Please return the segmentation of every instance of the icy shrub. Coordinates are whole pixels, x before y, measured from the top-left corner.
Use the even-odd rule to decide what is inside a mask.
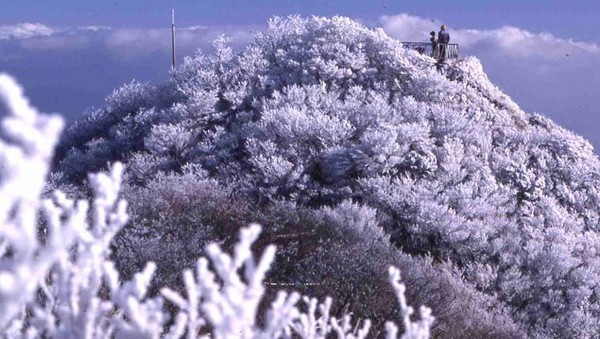
[[[339,320],[329,314],[331,299],[320,304],[314,299],[305,298],[308,309],[298,307],[299,294],[281,292],[271,306],[262,325],[257,324],[257,314],[265,289],[263,281],[275,255],[275,246],[268,246],[259,260],[255,260],[251,250],[260,233],[260,227],[255,225],[242,230],[231,257],[213,243],[206,250],[212,265],[204,258],[198,260],[195,275],[188,270],[183,273],[186,297],[168,288],[161,289],[162,296],[151,297],[146,294],[157,265],[149,261],[142,272],[135,274],[130,281],[123,282],[109,257],[111,240],[128,221],[127,204],[119,196],[123,166],[115,163],[108,174],[90,175],[89,180],[95,195],[90,214],[85,200],[73,201],[57,190],[52,200],[39,201],[54,145],[58,138],[62,123],[60,118],[41,115],[30,107],[21,90],[10,77],[0,73],[0,95],[7,107],[9,117],[3,120],[2,130],[4,139],[0,143],[0,156],[3,160],[0,209],[0,243],[2,251],[0,257],[0,335],[8,337],[96,338],[100,337],[137,338],[182,337],[195,338],[207,330],[216,338],[275,338],[295,335],[305,338],[324,338],[333,333],[342,338],[365,338],[371,324],[367,319],[360,327],[353,325],[350,315],[345,315]],[[433,318],[428,307],[420,308],[421,320],[412,322],[413,309],[407,305],[398,269],[389,269],[389,279],[399,302],[405,338],[428,338]],[[169,326],[169,315],[162,307],[167,300],[181,310]],[[388,338],[397,338],[398,327],[392,321],[386,325]],[[36,215],[42,206],[46,223],[38,225]]]
[[[152,298],[146,296],[156,265],[151,262],[128,282],[122,282],[109,257],[112,238],[128,221],[125,201],[118,199],[123,166],[117,162],[108,174],[91,175],[89,179],[95,195],[90,216],[86,201],[73,201],[57,190],[53,200],[39,201],[54,145],[58,138],[62,124],[61,119],[38,114],[22,95],[22,91],[10,77],[0,73],[0,96],[6,105],[9,115],[3,122],[0,156],[3,162],[1,187],[0,216],[2,226],[0,230],[0,265],[0,335],[12,337],[94,338],[98,337],[159,338],[167,327],[166,337],[177,338],[186,334],[188,338],[197,337],[205,324],[215,338],[288,337],[294,333],[304,338],[324,337],[335,332],[340,337],[365,337],[370,329],[368,320],[360,328],[352,326],[350,315],[339,320],[329,315],[330,299],[320,306],[317,314],[316,300],[309,301],[310,307],[305,312],[296,307],[300,295],[281,293],[272,306],[262,327],[256,323],[258,306],[265,292],[263,281],[275,254],[275,247],[269,246],[257,262],[252,255],[251,246],[260,233],[260,226],[252,226],[241,231],[233,256],[226,255],[215,243],[206,248],[215,271],[209,269],[207,259],[201,258],[198,262],[195,278],[191,271],[184,271],[186,298],[167,288],[161,290],[162,296],[181,309],[172,326],[166,326],[168,315],[163,309],[164,299],[160,296]],[[398,270],[390,268],[390,279],[399,301],[406,338],[427,338],[433,319],[428,308],[421,308],[421,321],[411,322],[412,308],[407,305]],[[388,338],[396,338],[398,330],[394,323],[388,323]],[[46,223],[38,226],[36,216],[42,206]]]
[[[265,225],[265,235],[280,248],[269,278],[271,284],[295,289],[303,293],[320,297],[331,296],[336,301],[331,307],[332,314],[337,315],[350,312],[357,318],[372,319],[372,330],[374,334],[384,329],[384,319],[397,312],[397,308],[390,308],[388,301],[392,296],[387,281],[382,273],[389,266],[397,266],[405,273],[404,282],[408,287],[410,303],[428,304],[433,310],[437,318],[432,330],[435,335],[451,338],[478,337],[505,338],[520,338],[526,336],[521,328],[512,321],[505,306],[493,299],[479,292],[461,279],[460,272],[448,263],[434,264],[431,258],[414,258],[389,245],[389,238],[379,226],[375,210],[346,201],[337,206],[314,210],[286,204],[277,204],[262,213],[261,223]]]
[[[156,281],[155,286],[169,285],[174,286],[182,269],[192,267],[198,257],[204,254],[204,247],[210,242],[221,241],[226,239],[230,242],[235,236],[240,225],[250,222],[249,213],[250,207],[246,202],[231,198],[231,191],[219,186],[214,180],[206,178],[206,174],[190,166],[180,175],[159,173],[143,187],[127,184],[124,189],[124,197],[129,201],[132,221],[119,234],[115,240],[114,253],[119,270],[126,276],[130,276],[141,268],[148,260],[157,263]]]

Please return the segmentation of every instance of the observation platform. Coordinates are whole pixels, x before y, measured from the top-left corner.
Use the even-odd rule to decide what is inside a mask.
[[[415,50],[421,54],[427,55],[432,57],[437,60],[452,59],[459,59],[459,45],[451,43],[445,45],[445,58],[442,54],[444,50],[444,44],[438,44],[437,49],[433,50],[432,44],[428,42],[402,42],[403,47],[409,49]]]

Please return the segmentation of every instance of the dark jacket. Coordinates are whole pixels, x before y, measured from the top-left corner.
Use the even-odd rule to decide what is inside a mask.
[[[450,37],[449,33],[445,30],[441,30],[438,34],[438,42],[444,44],[445,44],[449,43],[450,39]]]

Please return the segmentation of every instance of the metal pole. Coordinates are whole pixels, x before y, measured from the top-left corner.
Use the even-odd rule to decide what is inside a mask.
[[[172,69],[174,69],[176,65],[176,61],[175,42],[175,16],[174,9],[172,9]]]

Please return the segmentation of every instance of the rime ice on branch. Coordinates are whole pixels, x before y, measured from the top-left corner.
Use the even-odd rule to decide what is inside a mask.
[[[0,328],[4,327],[10,319],[23,309],[25,303],[31,299],[40,282],[46,275],[50,267],[58,258],[67,254],[66,250],[73,242],[75,229],[65,228],[56,223],[49,223],[46,242],[43,246],[38,238],[37,213],[40,206],[40,197],[49,168],[49,163],[63,126],[62,118],[55,116],[41,115],[30,105],[21,88],[12,78],[5,74],[0,74],[0,94],[7,116],[3,119],[0,143],[0,317]]]

